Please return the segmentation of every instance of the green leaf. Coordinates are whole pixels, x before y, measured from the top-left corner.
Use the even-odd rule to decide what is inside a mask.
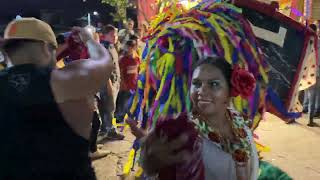
[[[130,7],[129,1],[127,0],[101,0],[102,3],[107,4],[115,8],[115,13],[110,13],[114,18],[115,21],[124,21],[126,18],[126,13],[127,15],[126,11],[128,7]]]

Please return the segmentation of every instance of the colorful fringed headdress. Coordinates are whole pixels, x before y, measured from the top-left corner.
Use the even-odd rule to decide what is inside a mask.
[[[168,117],[183,112],[190,112],[191,106],[189,95],[193,66],[197,61],[202,60],[208,57],[222,57],[235,68],[240,68],[249,72],[254,76],[257,82],[253,93],[250,97],[237,96],[232,98],[235,109],[248,119],[254,120],[248,123],[250,127],[255,128],[260,120],[264,110],[265,96],[265,88],[268,82],[267,72],[268,68],[249,23],[241,14],[241,10],[230,4],[226,3],[211,1],[206,1],[189,10],[184,10],[181,6],[174,4],[169,7],[154,20],[147,39],[146,47],[143,53],[143,62],[140,68],[138,84],[138,88],[131,102],[130,117],[136,119],[145,119],[142,124],[146,125],[146,118],[153,128],[159,117]]]

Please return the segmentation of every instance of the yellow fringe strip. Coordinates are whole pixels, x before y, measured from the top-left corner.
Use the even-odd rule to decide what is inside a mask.
[[[123,127],[127,128],[130,126],[128,124],[124,123],[118,123],[116,122],[116,118],[113,118],[112,121],[112,125],[117,128],[119,127]],[[128,117],[127,113],[124,118],[125,121]]]
[[[131,170],[132,167],[134,162],[133,163],[134,159],[135,151],[134,149],[131,149],[130,153],[129,151],[128,159],[125,165],[124,166],[123,170],[123,174],[127,176],[128,175],[130,174]]]

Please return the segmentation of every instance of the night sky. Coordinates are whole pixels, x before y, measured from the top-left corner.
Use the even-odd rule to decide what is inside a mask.
[[[18,14],[22,16],[28,17],[32,16],[39,17],[40,13],[40,9],[47,9],[51,10],[58,9],[68,13],[68,16],[64,18],[69,18],[80,17],[88,12],[92,11],[98,11],[102,16],[108,14],[107,12],[110,11],[109,7],[105,5],[101,5],[99,0],[87,0],[84,3],[83,0],[0,0],[0,24],[6,23],[12,19]]]

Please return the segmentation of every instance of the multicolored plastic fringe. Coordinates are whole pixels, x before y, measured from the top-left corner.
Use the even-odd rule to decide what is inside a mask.
[[[238,65],[252,73],[258,81],[254,95],[248,99],[244,99],[239,96],[232,99],[235,107],[242,115],[248,119],[253,119],[255,122],[249,122],[250,127],[254,127],[261,118],[265,100],[265,88],[268,82],[267,72],[268,68],[263,56],[260,52],[254,35],[249,24],[241,15],[241,10],[230,4],[212,1],[208,1],[200,4],[196,7],[186,12],[179,4],[173,4],[153,21],[150,35],[147,39],[147,44],[143,54],[143,62],[140,69],[140,74],[136,94],[133,98],[132,105],[130,111],[130,117],[136,119],[141,119],[142,111],[148,112],[148,124],[154,127],[160,116],[166,117],[183,112],[190,111],[191,106],[189,98],[189,89],[193,66],[198,61],[210,57],[218,56],[222,57],[232,65]]]
[[[166,119],[161,117],[169,117],[184,112],[190,112],[191,106],[189,95],[189,91],[194,64],[198,61],[210,57],[222,57],[233,66],[240,66],[253,74],[257,81],[257,83],[254,94],[246,100],[239,96],[233,98],[234,108],[242,114],[251,128],[256,128],[263,115],[268,79],[267,73],[268,67],[260,50],[249,23],[242,15],[240,9],[230,4],[211,0],[200,3],[199,5],[189,10],[185,10],[180,4],[173,3],[168,7],[153,20],[145,48],[142,56],[143,61],[140,67],[138,86],[136,93],[131,100],[131,107],[129,117],[133,119],[140,120],[145,119],[141,122],[144,126],[147,124],[149,128],[154,128],[159,119]],[[127,165],[132,164],[133,160],[129,158]],[[135,141],[135,145],[139,142]]]

